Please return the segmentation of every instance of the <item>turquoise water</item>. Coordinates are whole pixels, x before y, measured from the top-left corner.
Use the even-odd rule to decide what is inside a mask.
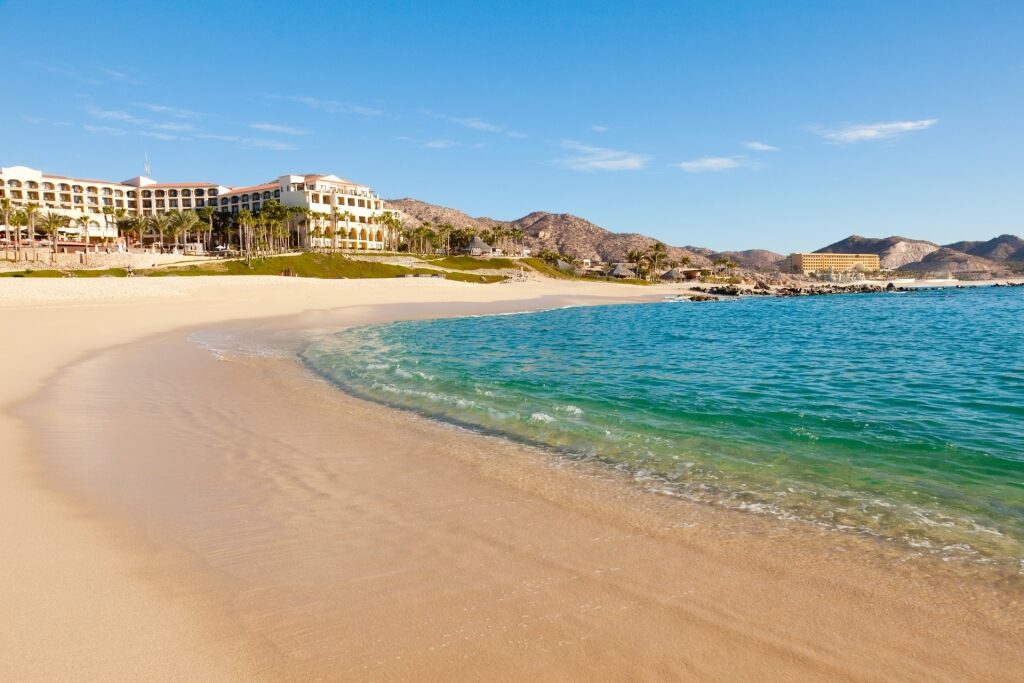
[[[324,377],[356,395],[625,470],[658,489],[692,499],[874,535],[947,556],[1024,566],[1024,289],[981,289],[797,298],[754,298],[707,304],[677,303],[571,308],[536,313],[397,323],[346,330],[313,343],[302,353],[305,362]]]

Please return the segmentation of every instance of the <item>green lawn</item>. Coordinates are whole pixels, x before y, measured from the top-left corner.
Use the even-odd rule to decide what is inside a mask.
[[[466,256],[448,256],[439,258],[421,257],[425,262],[437,267],[456,270],[473,271],[471,270],[516,268],[520,265],[518,261],[506,258],[493,258],[485,259]]]

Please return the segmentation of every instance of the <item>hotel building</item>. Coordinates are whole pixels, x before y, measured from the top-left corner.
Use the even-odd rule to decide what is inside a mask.
[[[788,259],[790,269],[794,272],[798,272],[806,275],[811,273],[829,271],[846,272],[858,269],[868,272],[875,272],[880,270],[880,260],[877,254],[821,253],[792,253]]]
[[[126,215],[145,216],[173,211],[196,210],[208,207],[220,212],[236,214],[243,209],[256,213],[272,198],[285,206],[303,208],[310,212],[312,226],[318,226],[325,232],[336,224],[337,231],[333,240],[324,237],[314,238],[314,246],[330,246],[332,242],[340,248],[372,250],[384,249],[385,229],[378,220],[386,209],[382,200],[369,187],[331,175],[284,175],[271,182],[249,187],[229,187],[209,182],[163,183],[141,176],[118,182],[71,178],[53,175],[22,166],[0,167],[0,199],[8,198],[15,207],[21,208],[30,203],[35,204],[41,212],[52,211],[76,220],[86,217],[90,220],[84,230],[75,223],[70,224],[66,232],[81,239],[100,240],[117,238],[116,218]]]

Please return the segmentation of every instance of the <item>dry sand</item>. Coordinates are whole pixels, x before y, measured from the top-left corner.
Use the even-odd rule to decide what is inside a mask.
[[[659,297],[669,290],[559,282],[480,286],[430,280],[318,281],[272,278],[177,278],[165,279],[0,282],[4,379],[0,386],[0,516],[0,679],[170,680],[589,679],[702,679],[1013,680],[1024,667],[1019,581],[948,567],[859,539],[661,498],[593,467],[560,463],[543,454],[350,398],[308,377],[289,359],[238,357],[224,363],[188,340],[185,326],[252,331],[254,324],[224,321],[306,313],[260,324],[261,334],[390,319]]]

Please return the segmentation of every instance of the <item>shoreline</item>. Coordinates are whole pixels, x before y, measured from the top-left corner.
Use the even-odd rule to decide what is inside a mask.
[[[324,309],[277,319],[226,323],[214,319],[152,333],[127,344],[111,342],[73,360],[41,388],[43,406],[70,380],[87,382],[62,399],[70,408],[60,418],[49,416],[51,427],[63,424],[72,437],[87,432],[97,408],[74,409],[84,386],[95,390],[111,375],[88,376],[88,367],[118,361],[111,367],[151,371],[168,395],[202,397],[218,387],[210,378],[222,374],[234,419],[221,419],[203,434],[219,434],[233,426],[235,440],[251,438],[263,429],[251,416],[269,414],[259,407],[274,406],[264,439],[280,434],[299,441],[286,449],[245,461],[279,484],[273,496],[257,498],[294,514],[296,501],[325,506],[321,520],[328,527],[311,525],[308,518],[287,530],[295,536],[275,538],[271,532],[251,537],[249,546],[179,529],[180,539],[203,538],[210,543],[205,561],[202,549],[157,543],[154,548],[122,529],[112,553],[122,552],[121,544],[150,560],[149,574],[139,583],[163,585],[187,605],[180,623],[188,630],[199,611],[199,623],[209,637],[204,642],[185,645],[180,639],[175,655],[196,646],[193,672],[215,663],[228,647],[247,665],[226,674],[229,678],[327,674],[342,670],[285,655],[300,633],[336,633],[338,643],[313,639],[321,648],[336,648],[332,655],[356,655],[369,669],[344,668],[352,676],[369,671],[384,677],[424,671],[440,678],[448,667],[460,662],[447,653],[478,654],[461,672],[484,673],[496,664],[530,660],[548,665],[533,672],[566,674],[572,669],[552,669],[558,662],[542,642],[563,642],[569,633],[594,630],[595,638],[562,646],[561,658],[598,678],[631,672],[630,647],[660,658],[652,670],[710,677],[763,674],[775,676],[872,678],[884,671],[902,671],[905,678],[1010,677],[1020,654],[1000,645],[999,635],[1020,637],[1020,625],[1000,611],[997,586],[972,586],[941,574],[917,573],[917,562],[899,562],[896,556],[876,567],[855,569],[872,545],[729,512],[701,508],[696,504],[660,499],[584,466],[554,462],[521,446],[447,427],[344,395],[326,384],[311,392],[298,365],[281,359],[217,363],[208,352],[183,340],[184,329],[261,328],[260,334],[290,334],[305,327],[329,328],[343,318],[374,322],[401,309],[416,317],[464,313],[469,306],[523,310],[524,300],[422,304],[414,310],[396,300],[387,312],[355,306],[343,311]],[[361,563],[349,568],[378,589],[374,600],[364,598],[365,589],[341,594],[345,605],[359,604],[363,620],[356,624],[341,610],[325,622],[308,621],[310,614],[299,610],[281,621],[294,629],[283,633],[273,627],[288,606],[311,603],[295,600],[295,595],[272,595],[287,569],[290,574],[308,569],[310,581],[322,581],[330,566],[302,564],[310,559],[302,554],[287,556],[277,541],[287,538],[293,548],[309,548],[318,541],[305,534],[315,526],[318,533],[343,519],[370,527],[376,517],[397,522],[379,525],[351,542],[362,548]],[[398,652],[366,640],[343,639],[350,629],[370,625],[378,634],[401,630],[406,620],[458,617],[446,623],[448,629],[481,612],[508,624],[518,658],[506,659],[501,642],[479,630],[470,651],[453,641],[431,654],[425,641],[420,669],[409,669],[411,651],[402,665],[393,660]],[[249,563],[264,563],[265,574],[247,577],[248,585],[266,604],[280,608],[269,617],[263,611],[233,613],[216,599],[215,580],[191,586],[189,577],[226,555],[246,560],[225,573],[219,591],[239,590],[232,583]],[[308,453],[324,453],[325,444],[341,448],[347,439],[362,445],[362,449],[382,449],[390,466],[346,488],[346,477],[325,478],[329,463],[321,456],[313,466],[305,458]],[[381,540],[385,558],[402,567],[410,550],[420,562],[430,563],[429,547],[417,545],[414,530],[424,532],[443,552],[447,565],[431,565],[398,596],[387,593],[396,579],[380,582],[379,548],[368,550],[370,539]],[[120,389],[100,399],[126,406],[135,419],[109,425],[138,438],[127,443],[147,452],[159,444],[139,386],[112,383]],[[323,429],[327,442],[288,428],[308,412],[289,410],[293,403],[325,411],[334,418]],[[394,475],[414,463],[415,474],[428,479],[427,489],[448,501],[449,509],[423,497],[424,482],[401,475],[403,487],[394,492],[382,475]],[[423,594],[433,590],[456,602],[469,584],[478,588],[474,601],[460,605],[461,612],[446,604],[440,614]],[[109,532],[109,513],[97,513],[95,505],[82,504],[81,496],[67,491],[57,495],[77,500],[76,515],[91,510],[90,522]],[[266,478],[230,482],[233,492],[267,496]],[[625,625],[579,609],[579,603],[608,601],[599,608],[624,613]],[[330,497],[339,489],[363,500],[354,516]],[[559,605],[569,626],[546,619],[539,595]],[[496,587],[511,591],[514,607],[489,612]],[[955,633],[970,625],[976,662],[967,650],[956,651]],[[358,467],[344,473],[351,477],[380,464],[359,457],[359,448],[344,451]],[[179,494],[204,484],[186,467],[167,470],[192,486],[178,490]],[[194,406],[174,402],[158,415],[202,415]],[[458,569],[473,580],[450,586],[436,575]],[[154,518],[167,513],[151,498],[142,500],[142,511]],[[281,452],[290,454],[287,480],[275,480]],[[198,445],[196,435],[181,425],[169,434]],[[278,568],[257,550],[282,549]],[[556,289],[563,297],[592,297],[575,287]],[[516,627],[518,609],[531,616],[524,635]],[[150,651],[150,659],[136,663],[145,672],[166,650]],[[313,483],[332,485],[316,489],[317,496],[294,498]],[[359,424],[378,418],[388,429],[360,428]],[[127,437],[100,431],[105,446]],[[656,300],[662,292],[644,288],[642,300]],[[164,547],[163,564],[153,565],[155,547]],[[277,530],[281,518],[268,513],[266,524]],[[127,491],[128,474],[113,483]],[[366,664],[386,654],[387,665]],[[415,642],[416,632],[406,632],[404,643]],[[164,529],[166,522],[153,522],[149,531]],[[830,578],[841,566],[845,581]],[[203,460],[192,462],[193,469],[203,473]],[[213,507],[230,519],[229,506]],[[942,646],[925,647],[925,635]],[[175,632],[163,625],[160,640]],[[387,540],[393,531],[401,538],[400,544]],[[248,530],[235,519],[232,531]],[[409,600],[419,600],[420,610],[410,609]],[[260,452],[260,439],[252,440],[253,452]],[[321,631],[309,631],[303,625],[318,624]],[[55,653],[35,652],[40,661]],[[975,612],[956,616],[966,605]],[[402,604],[402,620],[392,611]],[[416,565],[405,566],[405,573],[415,573]],[[239,474],[238,462],[226,471]],[[834,634],[846,632],[848,643]],[[929,571],[942,566],[923,563]],[[844,614],[828,616],[842,606]],[[114,318],[124,318],[114,306]]]
[[[198,616],[203,606],[149,580],[154,557],[133,550],[118,531],[97,518],[94,510],[54,490],[39,476],[39,462],[28,443],[29,434],[22,421],[10,414],[12,407],[61,374],[62,369],[97,352],[175,329],[234,320],[301,314],[315,320],[325,311],[347,306],[355,311],[368,305],[401,302],[420,306],[433,301],[507,301],[557,295],[585,300],[625,300],[623,290],[570,284],[545,287],[526,284],[492,290],[459,283],[412,281],[336,281],[253,277],[243,278],[110,279],[94,280],[8,280],[0,290],[0,314],[16,333],[0,337],[0,356],[6,364],[5,381],[0,384],[0,424],[7,442],[0,464],[0,559],[8,578],[0,590],[0,605],[4,605],[0,630],[0,671],[8,678],[145,678],[159,672],[169,678],[246,679],[253,671],[226,657],[231,638],[218,638],[214,648]],[[50,647],[52,642],[64,642],[64,648]]]

